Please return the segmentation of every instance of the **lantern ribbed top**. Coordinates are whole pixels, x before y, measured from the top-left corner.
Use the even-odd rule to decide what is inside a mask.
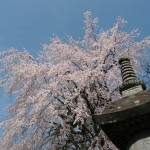
[[[125,57],[126,58],[121,58],[119,61],[119,62],[121,69],[121,76],[122,74],[123,84],[119,87],[120,93],[124,96],[128,96],[138,92],[146,89],[146,87],[143,81],[139,80],[136,75],[134,71],[130,62],[130,59]]]
[[[126,81],[131,80],[135,79],[136,80],[137,79],[136,74],[135,74],[130,62],[130,59],[128,58],[123,58],[119,60],[119,64],[121,65],[121,71],[123,82],[128,82]]]

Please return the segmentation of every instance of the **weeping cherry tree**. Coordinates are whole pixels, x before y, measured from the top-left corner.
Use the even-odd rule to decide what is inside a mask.
[[[1,122],[1,127],[4,128],[4,133],[0,141],[0,149],[3,150],[113,150],[117,149],[97,124],[93,115],[97,113],[101,113],[105,107],[109,107],[111,103],[117,100],[121,97],[118,88],[122,81],[118,64],[118,59],[123,56],[130,58],[134,68],[139,77],[141,74],[141,63],[147,59],[147,50],[150,46],[150,37],[147,37],[141,41],[135,40],[139,35],[139,31],[136,29],[128,33],[125,30],[126,21],[121,18],[118,18],[116,24],[111,28],[105,31],[103,30],[98,31],[97,26],[98,20],[97,18],[93,19],[90,12],[86,12],[84,15],[85,19],[85,34],[82,40],[75,40],[70,36],[68,36],[68,42],[64,43],[58,37],[51,40],[49,44],[43,44],[43,50],[39,53],[38,58],[33,58],[27,50],[19,51],[15,49],[10,49],[0,53],[0,67],[1,77],[0,82],[0,86],[5,88],[8,95],[12,95],[15,94],[16,98],[14,104],[7,109],[8,115],[5,120]]]

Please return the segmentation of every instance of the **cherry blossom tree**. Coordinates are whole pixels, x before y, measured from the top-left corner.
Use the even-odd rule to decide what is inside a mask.
[[[1,76],[0,85],[5,88],[8,95],[16,94],[16,102],[8,108],[8,117],[0,124],[5,130],[0,142],[0,149],[5,150],[87,150],[113,150],[117,149],[102,131],[100,126],[96,124],[96,119],[92,116],[97,113],[101,113],[105,107],[109,107],[111,103],[117,100],[121,97],[118,90],[118,86],[122,83],[120,72],[118,65],[118,59],[123,56],[129,57],[137,74],[140,75],[141,61],[146,60],[147,48],[150,48],[150,36],[140,41],[136,41],[136,37],[138,37],[139,33],[137,29],[132,31],[129,33],[124,30],[126,21],[121,18],[118,18],[116,24],[111,28],[105,31],[103,30],[98,31],[97,28],[98,18],[93,19],[90,12],[85,12],[85,37],[81,40],[75,41],[72,37],[68,36],[68,42],[64,43],[58,38],[52,39],[49,44],[43,44],[43,50],[37,59],[33,58],[26,50],[22,52],[14,49],[10,49],[1,53],[0,66]]]

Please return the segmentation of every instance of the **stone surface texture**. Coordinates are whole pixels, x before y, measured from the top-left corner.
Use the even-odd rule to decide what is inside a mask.
[[[133,140],[132,138],[129,144],[127,149],[130,150],[150,150],[150,130],[148,131],[144,131],[140,133],[135,135],[135,137],[133,137]]]

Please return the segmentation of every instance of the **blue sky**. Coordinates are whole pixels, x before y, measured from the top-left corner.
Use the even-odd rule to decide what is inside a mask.
[[[0,0],[0,51],[13,47],[21,50],[24,48],[28,49],[32,54],[36,54],[40,50],[43,43],[48,43],[50,38],[55,34],[59,36],[60,38],[65,39],[65,34],[71,35],[75,38],[83,37],[84,32],[83,28],[84,24],[83,19],[83,13],[90,10],[94,17],[98,17],[100,20],[100,27],[105,28],[109,28],[115,23],[117,16],[121,16],[128,21],[127,31],[138,27],[142,32],[142,37],[149,35],[150,31],[150,23],[149,19],[150,9],[150,1],[148,0],[94,0]]]
[[[122,16],[126,20],[128,21],[127,30],[129,31],[135,28],[139,28],[142,31],[141,38],[143,38],[150,35],[150,0],[0,0],[0,51],[6,50],[11,47],[15,48],[21,51],[24,48],[28,49],[30,53],[36,56],[37,53],[42,49],[41,46],[44,43],[48,43],[49,39],[53,37],[53,34],[58,35],[61,39],[65,41],[65,35],[72,35],[75,39],[82,38],[84,34],[83,25],[84,27],[83,17],[83,13],[87,11],[91,11],[94,17],[99,17],[100,21],[99,27],[106,29],[111,27],[115,22],[118,16]],[[0,92],[0,118],[3,118],[3,114],[2,112],[6,105],[11,102],[13,98],[6,97],[4,92],[2,89]]]

